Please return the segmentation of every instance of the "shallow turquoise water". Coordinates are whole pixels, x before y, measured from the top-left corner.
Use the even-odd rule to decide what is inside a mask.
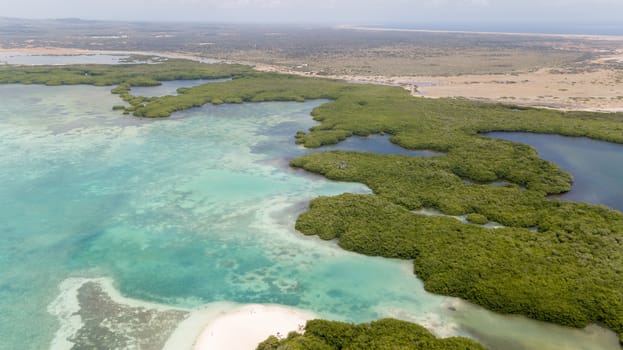
[[[207,106],[180,113],[167,120],[142,120],[121,115],[110,110],[119,100],[108,89],[82,86],[56,87],[9,85],[0,87],[0,251],[0,349],[46,349],[59,325],[45,309],[59,293],[58,285],[69,276],[111,277],[122,293],[133,298],[192,308],[214,301],[227,301],[282,304],[307,309],[326,317],[359,322],[392,315],[422,323],[442,335],[465,334],[479,337],[501,349],[522,349],[522,339],[529,338],[542,348],[593,349],[614,349],[612,341],[600,341],[601,333],[590,333],[494,314],[453,299],[425,293],[419,280],[413,277],[410,262],[367,257],[343,251],[333,243],[302,236],[293,230],[294,219],[314,196],[368,191],[363,185],[333,182],[287,167],[288,158],[306,151],[292,143],[294,132],[314,125],[308,113],[322,102],[254,104]],[[457,312],[448,310],[449,302],[456,306]]]
[[[2,152],[0,156],[0,218],[3,242],[0,248],[2,324],[0,340],[18,345],[34,320],[49,331],[38,339],[29,338],[33,349],[47,343],[57,324],[45,311],[62,280],[70,276],[112,276],[121,290],[132,297],[190,307],[221,300],[295,305],[351,319],[375,318],[379,300],[394,294],[393,300],[408,300],[417,305],[425,304],[440,305],[441,297],[411,295],[420,285],[403,262],[370,258],[346,253],[332,245],[297,235],[291,228],[296,214],[315,196],[368,191],[363,185],[332,182],[287,168],[286,162],[274,156],[251,151],[255,145],[265,147],[269,137],[261,132],[287,122],[303,130],[312,124],[308,111],[321,102],[298,104],[271,103],[227,106],[209,106],[184,113],[173,120],[143,121],[108,112],[115,101],[106,88],[79,87],[1,86],[0,129]],[[294,153],[303,151],[290,143]]]

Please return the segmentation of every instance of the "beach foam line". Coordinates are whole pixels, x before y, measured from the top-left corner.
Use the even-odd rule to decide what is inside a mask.
[[[53,302],[48,305],[47,310],[50,314],[56,316],[60,323],[60,327],[55,334],[50,346],[50,350],[58,350],[71,349],[74,344],[69,339],[84,325],[80,316],[77,314],[80,309],[78,298],[78,289],[88,280],[80,278],[70,278],[63,281],[59,287],[61,292]]]

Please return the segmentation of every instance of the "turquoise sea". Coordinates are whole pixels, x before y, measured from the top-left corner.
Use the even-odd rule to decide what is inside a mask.
[[[620,349],[615,335],[594,326],[580,331],[517,317],[495,314],[456,299],[426,293],[412,271],[411,262],[363,256],[343,251],[335,244],[299,234],[293,228],[295,219],[315,196],[370,192],[361,184],[332,182],[320,177],[287,167],[289,159],[308,151],[294,144],[294,134],[315,124],[308,113],[324,101],[206,106],[179,113],[166,120],[141,120],[110,110],[119,100],[108,87],[0,85],[0,326],[0,349],[49,349],[65,316],[50,312],[50,305],[63,292],[60,288],[69,277],[109,278],[124,297],[191,310],[217,301],[282,304],[311,311],[323,317],[358,322],[391,316],[419,322],[441,336],[462,335],[473,337],[496,349]],[[400,150],[381,136],[352,142],[379,142],[379,148],[388,153]]]

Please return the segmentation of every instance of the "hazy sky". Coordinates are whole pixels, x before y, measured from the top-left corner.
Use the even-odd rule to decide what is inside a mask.
[[[623,0],[0,0],[0,16],[30,18],[60,18],[75,17],[87,19],[136,20],[144,21],[159,20],[177,21],[262,22],[381,23],[397,22],[404,23],[433,22],[495,22],[556,21],[611,24],[623,22]]]

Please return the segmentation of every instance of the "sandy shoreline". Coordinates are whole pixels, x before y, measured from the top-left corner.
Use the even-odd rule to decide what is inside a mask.
[[[272,335],[281,338],[286,337],[289,332],[294,331],[302,332],[307,320],[316,318],[314,314],[292,308],[275,305],[252,304],[243,306],[221,315],[207,323],[194,345],[193,350],[254,350],[258,344]]]
[[[239,304],[227,302],[221,302],[209,304],[198,310],[192,312],[188,318],[180,323],[166,343],[163,350],[178,350],[182,349],[203,350],[254,350],[258,344],[272,335],[279,337],[285,337],[291,331],[301,332],[307,320],[318,318],[313,314],[306,311],[280,305],[266,304]]]

